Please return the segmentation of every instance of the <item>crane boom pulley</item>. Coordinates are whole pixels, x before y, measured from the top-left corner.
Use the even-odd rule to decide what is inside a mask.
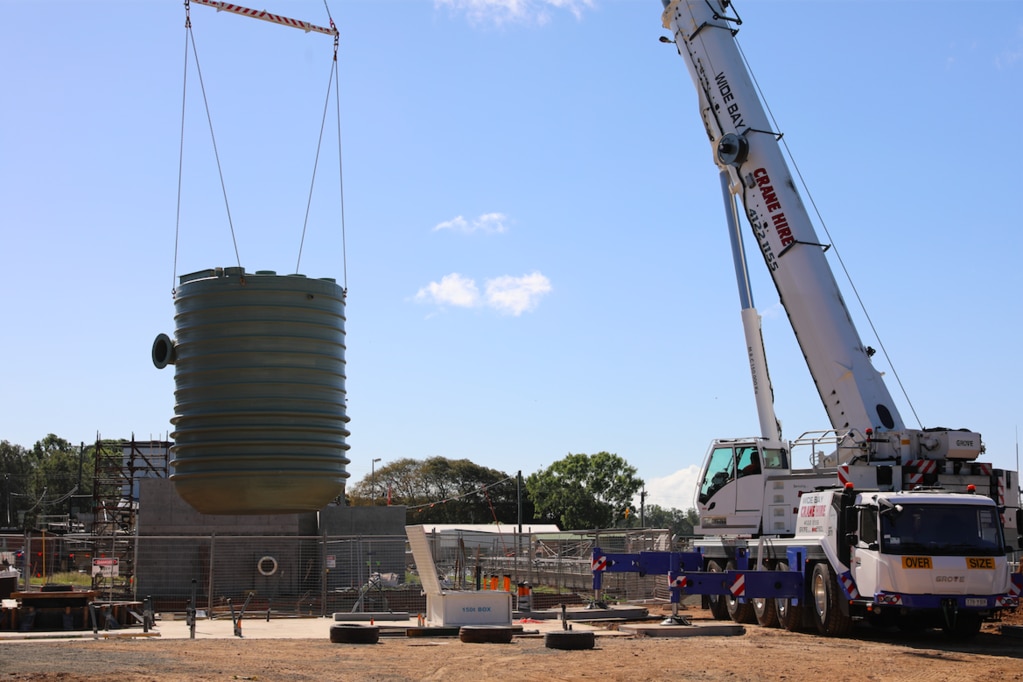
[[[306,32],[316,32],[337,37],[338,31],[331,18],[329,28],[316,25],[308,22],[270,13],[265,10],[257,10],[217,0],[189,0],[198,4],[214,8],[218,11],[224,11],[300,29]]]

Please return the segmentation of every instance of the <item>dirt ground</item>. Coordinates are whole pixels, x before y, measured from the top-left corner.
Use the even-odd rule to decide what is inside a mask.
[[[150,638],[98,640],[8,641],[0,643],[0,680],[41,680],[49,682],[108,682],[115,679],[160,682],[207,680],[300,681],[349,680],[372,681],[433,680],[456,682],[497,679],[574,681],[699,680],[790,680],[869,681],[990,679],[1002,681],[1023,680],[1023,640],[1001,634],[1001,624],[989,623],[978,637],[966,643],[953,642],[936,630],[914,635],[859,628],[850,638],[834,639],[749,625],[741,636],[674,638],[633,637],[599,629],[595,649],[587,651],[547,650],[542,634],[517,636],[510,644],[467,644],[455,638],[436,639],[387,636],[374,645],[331,644],[328,627],[319,639],[172,639]],[[708,612],[692,608],[684,612],[697,624],[711,620]],[[1002,623],[1023,623],[1023,616],[1014,613]]]

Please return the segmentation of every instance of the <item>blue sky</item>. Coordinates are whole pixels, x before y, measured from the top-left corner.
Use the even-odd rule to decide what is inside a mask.
[[[664,43],[658,0],[329,0],[340,32],[340,112],[346,249],[342,248],[337,140],[332,103],[299,271],[348,281],[348,409],[353,480],[369,474],[371,460],[444,455],[527,475],[572,452],[614,451],[638,468],[656,505],[691,507],[693,478],[711,438],[756,435],[758,428],[716,175],[684,61]],[[1023,155],[1023,4],[1006,1],[742,1],[740,43],[913,406],[908,404],[882,355],[875,356],[908,424],[980,430],[994,464],[1014,469],[1023,377],[1019,358],[1023,277],[1017,162]],[[0,253],[0,438],[28,447],[51,431],[72,441],[168,435],[173,414],[173,372],[152,367],[149,348],[157,333],[172,333],[179,150],[184,149],[176,273],[236,264],[193,59],[184,90],[184,7],[179,0],[39,2],[0,0],[6,21],[0,45],[0,215],[4,243]],[[193,6],[191,18],[243,267],[294,272],[332,54],[330,38]],[[787,437],[827,427],[825,415],[761,260],[752,267],[779,416]],[[253,7],[326,25],[322,1],[266,0]],[[879,345],[842,274],[838,276],[866,344]],[[182,90],[187,93],[182,146]]]

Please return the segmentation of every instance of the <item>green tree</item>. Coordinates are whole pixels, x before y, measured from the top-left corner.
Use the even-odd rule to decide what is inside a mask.
[[[53,434],[49,434],[28,449],[5,441],[0,442],[0,484],[3,497],[0,501],[0,526],[15,528],[30,528],[38,524],[40,516],[68,513],[72,507],[73,495],[89,495],[92,487],[93,468],[91,458],[83,453],[81,448]]]
[[[19,511],[26,509],[29,496],[29,484],[33,467],[30,452],[23,447],[4,440],[0,442],[0,482],[3,486],[3,497],[0,501],[4,506],[0,511],[0,526],[7,528],[18,528]]]
[[[648,505],[644,511],[644,523],[647,528],[666,528],[670,530],[672,535],[681,538],[692,536],[696,524],[698,520],[698,515],[695,508],[690,508],[684,511],[676,508],[664,508],[658,505]]]
[[[90,458],[88,467],[83,460],[84,454],[79,447],[52,433],[34,444],[29,454],[31,465],[28,481],[24,523],[26,527],[38,524],[40,516],[67,514],[72,506],[73,495],[86,494],[91,488],[93,469]]]
[[[418,499],[426,492],[419,475],[420,462],[411,458],[402,458],[377,467],[373,473],[345,488],[352,505],[358,506],[378,503],[382,500],[386,501],[389,490],[394,504],[408,504],[407,500]]]
[[[411,523],[515,523],[517,519],[517,495],[515,478],[504,472],[479,465],[467,459],[453,460],[439,456],[421,460],[404,458],[385,464],[363,479],[348,487],[348,495],[352,505],[384,504],[390,490],[391,503],[409,506],[407,521]],[[532,507],[524,503],[523,515],[532,514]]]
[[[543,470],[531,474],[526,480],[526,487],[535,509],[535,518],[558,524],[562,529],[584,529],[613,527],[645,483],[637,477],[637,470],[616,454],[601,452],[592,455],[571,453]]]

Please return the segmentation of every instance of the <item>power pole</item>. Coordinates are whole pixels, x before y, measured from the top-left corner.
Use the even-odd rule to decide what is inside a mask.
[[[641,527],[645,529],[645,499],[646,493],[645,489],[640,492],[641,499],[640,510],[640,517]]]

